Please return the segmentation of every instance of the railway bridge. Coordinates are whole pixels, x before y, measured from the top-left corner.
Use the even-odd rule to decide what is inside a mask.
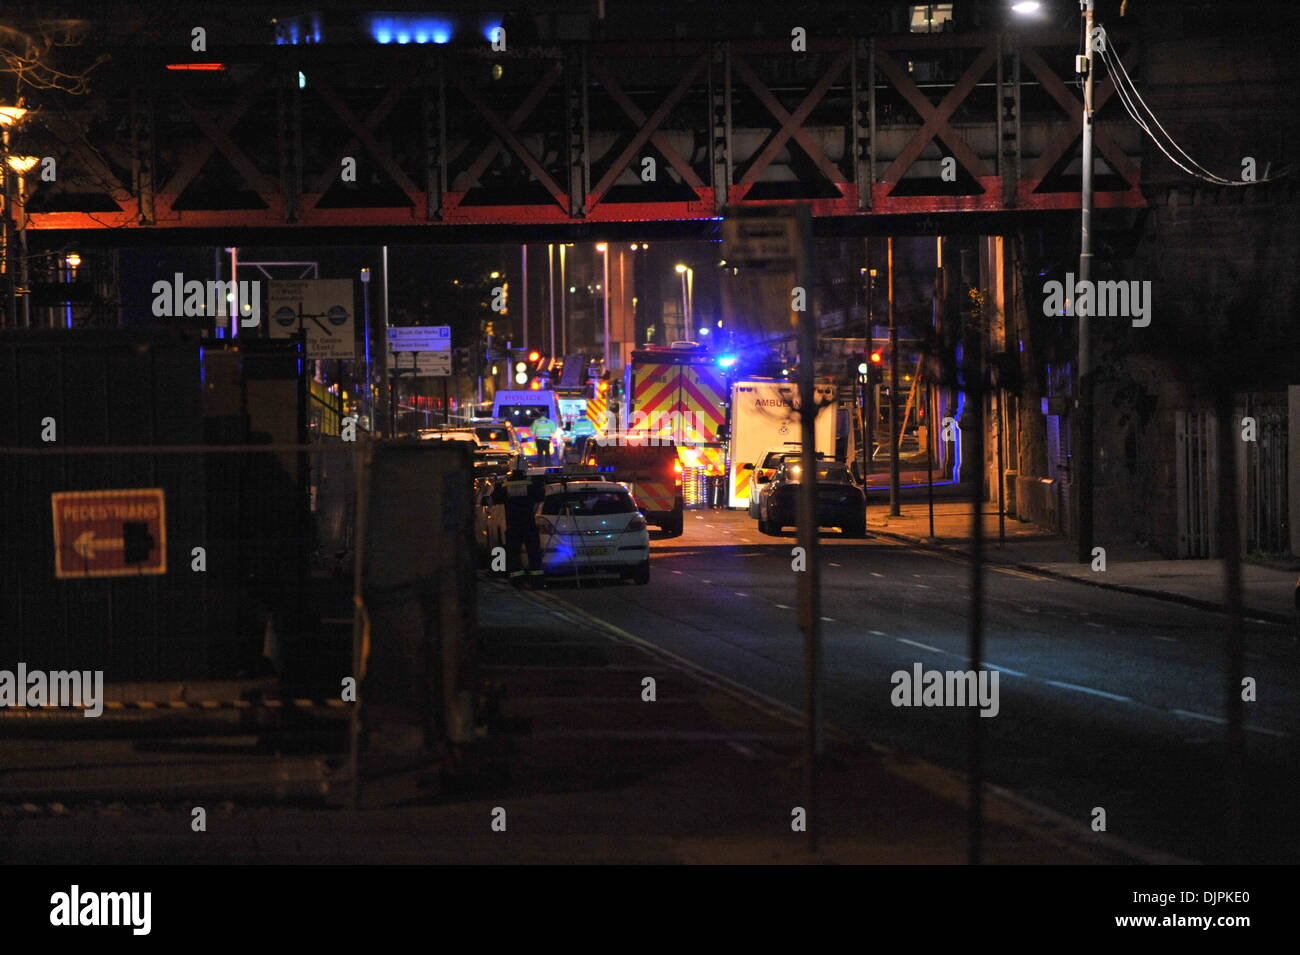
[[[158,48],[122,49],[96,73],[95,93],[67,109],[39,109],[15,136],[15,147],[58,163],[55,182],[29,177],[27,223],[40,232],[113,230],[116,241],[171,242],[216,232],[232,241],[305,240],[307,232],[354,230],[359,240],[378,229],[396,241],[432,242],[511,237],[511,226],[571,235],[632,233],[657,227],[685,235],[708,231],[727,208],[807,201],[822,230],[896,231],[905,216],[955,227],[954,217],[1072,209],[1079,207],[1081,96],[1073,69],[1076,36],[1017,32],[808,38],[805,53],[781,41],[582,43],[499,51],[480,46],[243,46],[178,58]],[[1096,93],[1095,205],[1099,208],[1141,208],[1140,135],[1118,108],[1109,78],[1101,76]],[[1132,72],[1140,47],[1117,35],[1109,40]]]

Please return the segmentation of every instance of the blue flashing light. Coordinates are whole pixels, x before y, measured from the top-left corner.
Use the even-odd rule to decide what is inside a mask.
[[[484,34],[489,43],[494,42],[496,38],[496,31],[501,29],[501,24],[489,24],[484,29]]]
[[[424,15],[400,15],[376,16],[368,19],[367,26],[373,39],[380,44],[396,43],[401,44],[426,44],[430,43],[443,44],[450,42],[454,29],[454,23],[449,19]]]
[[[736,356],[722,356],[717,359],[717,364],[723,368],[730,368],[736,365],[738,360]]]

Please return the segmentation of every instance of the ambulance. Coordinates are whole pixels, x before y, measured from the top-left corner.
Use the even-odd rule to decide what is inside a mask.
[[[801,442],[801,426],[798,408],[798,387],[796,383],[769,379],[750,378],[733,382],[731,390],[731,412],[732,416],[729,475],[730,507],[748,509],[756,470],[765,463],[765,456],[774,449],[798,450]],[[831,383],[815,385],[819,409],[815,423],[815,450],[825,460],[833,459],[835,451],[835,388]]]

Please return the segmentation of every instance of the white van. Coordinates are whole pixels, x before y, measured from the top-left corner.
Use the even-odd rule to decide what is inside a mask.
[[[525,456],[537,464],[550,464],[563,462],[564,439],[561,427],[562,419],[559,404],[554,391],[546,389],[533,390],[507,390],[497,391],[494,399],[492,418],[507,422],[512,426],[522,442]],[[537,444],[532,432],[532,422],[544,417],[555,423],[556,429],[550,440],[550,451],[544,460],[538,460]]]

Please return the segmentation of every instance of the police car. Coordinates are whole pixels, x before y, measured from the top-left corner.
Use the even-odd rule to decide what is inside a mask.
[[[639,511],[630,491],[620,483],[574,475],[548,480],[544,502],[538,507],[537,521],[542,547],[544,568],[547,574],[581,578],[587,575],[614,574],[642,585],[649,583],[649,536],[645,518]]]

